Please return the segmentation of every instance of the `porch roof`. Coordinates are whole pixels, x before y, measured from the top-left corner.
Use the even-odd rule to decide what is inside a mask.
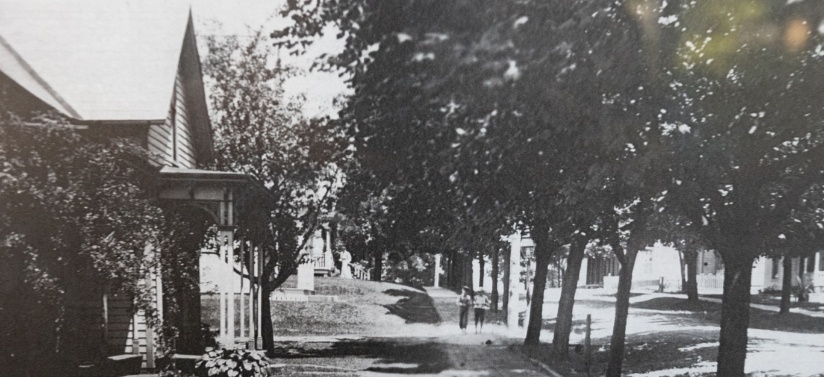
[[[191,181],[233,183],[250,183],[254,181],[252,176],[244,173],[208,170],[200,169],[191,169],[167,166],[163,166],[159,172],[161,181]]]

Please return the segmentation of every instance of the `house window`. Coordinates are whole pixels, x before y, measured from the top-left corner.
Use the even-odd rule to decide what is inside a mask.
[[[809,256],[807,260],[807,272],[814,272],[815,270],[815,254],[810,256]]]
[[[775,258],[771,258],[772,260],[772,279],[777,279],[778,277],[780,265],[779,267],[779,259]]]

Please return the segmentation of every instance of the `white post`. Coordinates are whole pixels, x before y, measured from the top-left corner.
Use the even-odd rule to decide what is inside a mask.
[[[248,246],[248,251],[249,255],[248,262],[249,286],[248,303],[249,301],[249,313],[248,317],[249,337],[253,342],[255,338],[255,325],[254,321],[255,315],[254,315],[256,306],[255,304],[254,295],[255,283],[254,283],[256,272],[255,266],[254,249],[253,244],[250,242]]]
[[[520,309],[519,297],[520,289],[520,284],[519,280],[520,276],[520,244],[521,240],[520,233],[517,232],[509,237],[510,246],[509,267],[509,276],[510,280],[509,285],[509,292],[506,292],[509,296],[507,312],[507,328],[514,329],[518,327],[518,316]]]
[[[231,280],[227,279],[228,300],[227,301],[227,326],[228,332],[227,341],[230,346],[234,346],[234,342],[236,334],[235,327],[235,293],[232,287]],[[229,273],[228,277],[231,277],[234,272],[234,245],[233,232],[231,229],[226,232],[228,241],[227,244],[227,256],[229,268]]]
[[[439,287],[439,278],[441,271],[441,254],[436,254],[435,257],[434,287]]]
[[[264,255],[263,250],[258,247],[257,250],[257,268],[259,280],[257,302],[258,302],[257,309],[257,318],[258,339],[256,339],[256,345],[259,343],[262,349],[262,311],[263,299],[262,290],[263,286],[262,283],[264,259]],[[266,300],[270,299],[267,295]]]
[[[239,267],[241,272],[239,277],[240,281],[239,297],[240,307],[240,329],[239,336],[244,338],[245,328],[245,308],[244,285],[245,287],[243,273],[245,241],[240,241],[240,262]]]
[[[218,279],[220,300],[220,316],[219,314],[220,322],[220,340],[226,339],[227,335],[226,320],[226,288],[223,279]],[[225,240],[222,230],[219,234],[219,240],[218,244],[220,263],[226,263],[226,250],[224,244]]]

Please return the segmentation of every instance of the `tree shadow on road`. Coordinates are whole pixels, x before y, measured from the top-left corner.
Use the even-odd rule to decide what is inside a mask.
[[[390,341],[366,340],[350,340],[344,341],[321,343],[304,343],[294,342],[282,343],[276,347],[275,359],[300,359],[351,358],[355,357],[370,359],[377,359],[365,371],[399,374],[437,374],[449,368],[449,355],[436,343],[399,343]]]
[[[632,304],[632,308],[637,308],[667,311],[673,311],[672,317],[681,324],[710,325],[716,326],[720,323],[721,311],[721,303],[703,301],[693,302],[680,298],[664,297],[650,300],[643,302]],[[824,318],[813,317],[797,313],[780,314],[751,307],[749,328],[789,332],[808,333],[824,333]],[[687,311],[690,314],[682,314]]]
[[[408,290],[390,289],[382,292],[392,296],[404,296],[394,304],[384,305],[391,313],[405,319],[407,323],[422,323],[435,324],[441,322],[441,318],[434,306],[432,298],[425,293]]]

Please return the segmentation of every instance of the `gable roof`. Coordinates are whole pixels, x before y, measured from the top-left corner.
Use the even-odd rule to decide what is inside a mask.
[[[191,19],[188,4],[182,1],[166,0],[109,0],[105,1],[83,0],[64,1],[56,0],[0,0],[0,71],[44,102],[70,118],[89,121],[102,120],[164,120],[168,113],[182,48]]]

